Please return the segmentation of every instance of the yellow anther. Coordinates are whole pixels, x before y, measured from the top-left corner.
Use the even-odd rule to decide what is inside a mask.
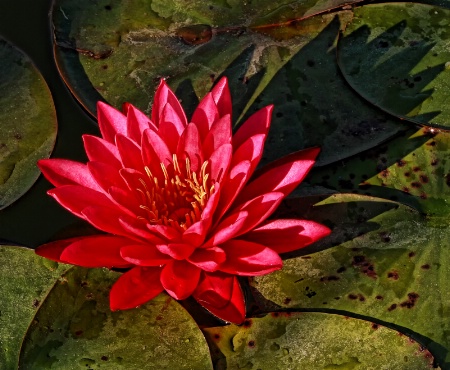
[[[145,213],[139,216],[139,219],[144,219],[151,224],[159,224],[173,227],[182,232],[199,220],[210,196],[214,191],[214,187],[211,183],[210,176],[208,172],[208,161],[203,162],[198,171],[192,171],[190,159],[187,157],[185,160],[185,167],[181,168],[176,154],[172,155],[172,164],[167,166],[162,163],[160,165],[164,179],[155,177],[147,166],[144,167],[147,176],[146,180],[139,178],[139,182],[143,187],[135,189],[141,194],[141,208]]]

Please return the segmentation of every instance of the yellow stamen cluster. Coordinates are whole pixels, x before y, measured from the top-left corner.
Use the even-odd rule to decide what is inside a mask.
[[[184,166],[180,166],[176,155],[174,153],[172,163],[167,167],[162,163],[160,164],[164,178],[161,185],[157,177],[153,175],[148,167],[145,167],[147,177],[139,180],[143,188],[136,189],[142,194],[142,203],[139,207],[145,211],[145,217],[140,216],[151,224],[155,225],[159,224],[173,227],[181,231],[185,230],[194,223],[200,220],[202,212],[205,208],[210,195],[214,192],[214,188],[208,172],[208,161],[203,162],[201,168],[196,172],[191,170],[191,162],[187,156]]]

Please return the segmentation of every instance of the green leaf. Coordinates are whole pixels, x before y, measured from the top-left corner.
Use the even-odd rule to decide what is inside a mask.
[[[57,130],[55,110],[50,92],[40,73],[28,58],[20,51],[4,40],[0,38],[0,86],[1,90],[0,99],[0,150],[0,209],[6,207],[22,195],[31,187],[38,177],[40,172],[36,165],[38,159],[49,157],[53,149]]]
[[[229,79],[235,116],[232,122],[241,121],[257,109],[269,104],[275,104],[272,128],[266,147],[266,160],[271,160],[305,147],[320,145],[323,149],[318,164],[334,162],[372,147],[386,140],[404,127],[400,121],[394,120],[365,102],[346,83],[337,67],[334,47],[338,34],[350,20],[353,12],[347,11],[302,19],[304,12],[316,8],[325,9],[335,6],[341,2],[267,2],[255,4],[237,2],[228,6],[220,1],[209,3],[194,1],[180,1],[149,2],[98,1],[100,2],[59,0],[54,3],[52,17],[56,32],[56,59],[61,73],[72,92],[87,109],[94,114],[96,101],[102,99],[119,108],[127,100],[148,113],[153,95],[160,78],[168,78],[168,83],[176,92],[190,115],[199,99],[207,93],[218,78],[225,74]]]
[[[373,230],[337,246],[309,255],[285,261],[283,269],[272,274],[255,278],[252,284],[263,297],[282,307],[293,309],[330,309],[341,310],[378,319],[407,328],[424,338],[428,347],[440,361],[449,360],[448,352],[450,347],[450,293],[446,287],[450,277],[450,251],[447,247],[448,227],[428,220],[408,207],[399,206],[369,220],[374,226]],[[334,195],[332,202],[347,201],[339,195]],[[259,304],[264,307],[265,301],[260,299]]]
[[[315,185],[339,191],[351,191],[364,194],[393,199],[412,206],[425,213],[438,224],[447,225],[450,214],[449,202],[450,196],[450,164],[448,160],[450,152],[450,132],[424,127],[418,131],[412,129],[405,132],[399,137],[381,146],[334,166],[330,166],[315,170],[308,179],[310,185]]]
[[[416,197],[422,211],[426,212],[429,217],[433,217],[437,223],[447,227],[450,216],[450,163],[448,159],[450,155],[450,133],[444,131],[440,132],[433,130],[422,129],[409,138],[411,140],[417,140],[426,141],[421,146],[407,154],[400,160],[389,166],[381,172],[367,179],[363,184],[379,186],[400,190]],[[389,148],[388,152],[393,151]]]
[[[416,122],[439,127],[449,128],[450,108],[448,101],[450,94],[450,22],[450,10],[418,3],[395,3],[363,6],[354,10],[354,17],[346,29],[338,47],[339,63],[346,79],[363,97],[382,109],[397,116]]]
[[[22,341],[29,325],[53,284],[69,266],[44,259],[36,255],[33,250],[14,246],[0,246],[0,284],[2,292],[2,298],[0,302],[0,364],[6,369],[12,369],[17,368],[19,353]]]
[[[143,306],[132,310],[111,312],[109,306],[109,291],[112,284],[120,274],[104,269],[86,269],[74,267],[65,274],[56,284],[38,311],[25,337],[20,358],[20,368],[85,369],[94,369],[103,367],[113,369],[212,369],[207,343],[202,333],[191,317],[176,301],[163,293]]]
[[[347,369],[385,369],[394,370],[431,368],[433,361],[431,354],[411,339],[395,331],[374,323],[344,316],[322,313],[279,313],[273,312],[261,318],[247,319],[243,326],[231,326],[205,329],[210,343],[215,346],[225,355],[225,359],[219,360],[216,369],[326,369],[330,370]]]

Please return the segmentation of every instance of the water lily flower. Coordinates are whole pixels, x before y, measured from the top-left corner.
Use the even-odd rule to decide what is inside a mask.
[[[123,113],[102,102],[98,103],[98,123],[102,137],[83,135],[85,151],[89,160],[86,164],[64,159],[41,160],[38,164],[45,177],[56,187],[47,192],[65,208],[103,232],[98,235],[77,237],[49,243],[38,247],[37,254],[61,262],[87,267],[102,267],[127,269],[111,287],[110,306],[112,310],[129,309],[145,303],[164,291],[177,300],[183,300],[191,296],[214,315],[226,321],[241,323],[245,317],[245,302],[238,276],[256,276],[270,273],[283,267],[280,254],[301,248],[329,234],[329,228],[312,221],[293,219],[267,220],[280,203],[302,180],[313,165],[319,149],[313,148],[300,151],[278,160],[260,169],[256,169],[261,158],[271,119],[272,105],[255,112],[232,136],[231,126],[232,106],[227,81],[224,77],[200,102],[189,123],[177,98],[163,79],[157,89],[150,118],[129,103],[124,105]]]

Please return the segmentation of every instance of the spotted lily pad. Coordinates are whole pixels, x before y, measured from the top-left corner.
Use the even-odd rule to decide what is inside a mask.
[[[60,71],[68,86],[83,105],[94,114],[96,101],[102,98],[120,109],[123,102],[128,101],[148,112],[153,94],[160,78],[167,78],[189,113],[220,76],[228,76],[234,104],[235,123],[264,105],[276,104],[271,133],[268,140],[265,160],[272,160],[301,148],[318,145],[323,148],[318,164],[334,162],[374,146],[394,135],[403,127],[402,123],[373,108],[348,87],[337,66],[334,46],[339,32],[351,20],[352,12],[348,11],[305,18],[306,15],[337,6],[342,2],[239,2],[225,6],[223,2],[173,1],[157,1],[125,2],[116,0],[88,1],[59,0],[54,3],[52,17],[55,28],[56,58]]]
[[[224,354],[225,358],[218,361],[216,369],[225,369],[356,369],[366,370],[377,369],[401,370],[406,369],[426,369],[432,367],[433,359],[430,353],[410,338],[378,324],[349,317],[323,313],[279,313],[273,312],[264,317],[249,319],[241,326],[232,326],[205,329],[210,343]]]
[[[398,137],[387,143],[341,163],[333,167],[329,166],[316,170],[308,179],[310,185],[319,186],[324,189],[344,192],[348,191],[392,199],[408,204],[432,217],[439,223],[446,224],[450,213],[449,203],[450,195],[450,164],[448,160],[450,153],[450,132],[425,127],[417,131],[413,129],[404,132],[402,136]]]
[[[25,333],[36,312],[45,299],[48,292],[54,283],[70,266],[56,263],[42,258],[36,255],[33,250],[14,246],[0,246],[0,283],[2,294],[0,302],[0,363],[4,369],[12,369],[17,368],[20,347]]]
[[[255,278],[252,284],[262,296],[281,307],[292,309],[330,309],[341,310],[381,320],[407,328],[420,337],[441,363],[449,362],[450,335],[450,294],[446,286],[450,276],[450,251],[447,247],[448,225],[439,225],[408,207],[398,206],[368,220],[376,227],[372,230],[337,246],[309,255],[291,259],[284,262],[283,269],[272,274]],[[335,195],[323,203],[349,201],[340,195]],[[263,308],[265,304],[262,299],[259,303]],[[368,201],[378,201],[368,197]]]
[[[202,333],[189,314],[175,301],[163,293],[145,305],[132,310],[111,312],[109,306],[109,289],[120,274],[104,269],[86,269],[75,267],[67,272],[55,285],[39,309],[25,336],[20,356],[19,368],[42,368],[63,369],[98,368],[103,367],[113,369],[212,369],[208,346]]]
[[[440,131],[423,129],[411,136],[408,140],[420,140],[425,141],[421,146],[413,150],[394,163],[388,166],[382,171],[364,181],[364,185],[374,185],[380,187],[396,189],[417,198],[421,210],[427,213],[428,217],[436,219],[436,222],[442,226],[447,226],[450,213],[450,164],[449,160],[450,156],[450,132]]]
[[[51,94],[41,75],[29,59],[20,51],[4,40],[0,38],[0,104],[1,108],[0,113],[0,210],[13,202],[29,189],[37,179],[40,173],[36,165],[38,159],[49,157],[55,143],[57,126],[56,121],[56,115]]]
[[[450,9],[422,4],[406,2],[402,3],[368,5],[354,9],[354,17],[344,32],[344,37],[340,40],[338,53],[340,66],[346,79],[362,96],[377,106],[388,112],[411,121],[438,127],[450,128],[450,107],[448,103],[450,90]]]

